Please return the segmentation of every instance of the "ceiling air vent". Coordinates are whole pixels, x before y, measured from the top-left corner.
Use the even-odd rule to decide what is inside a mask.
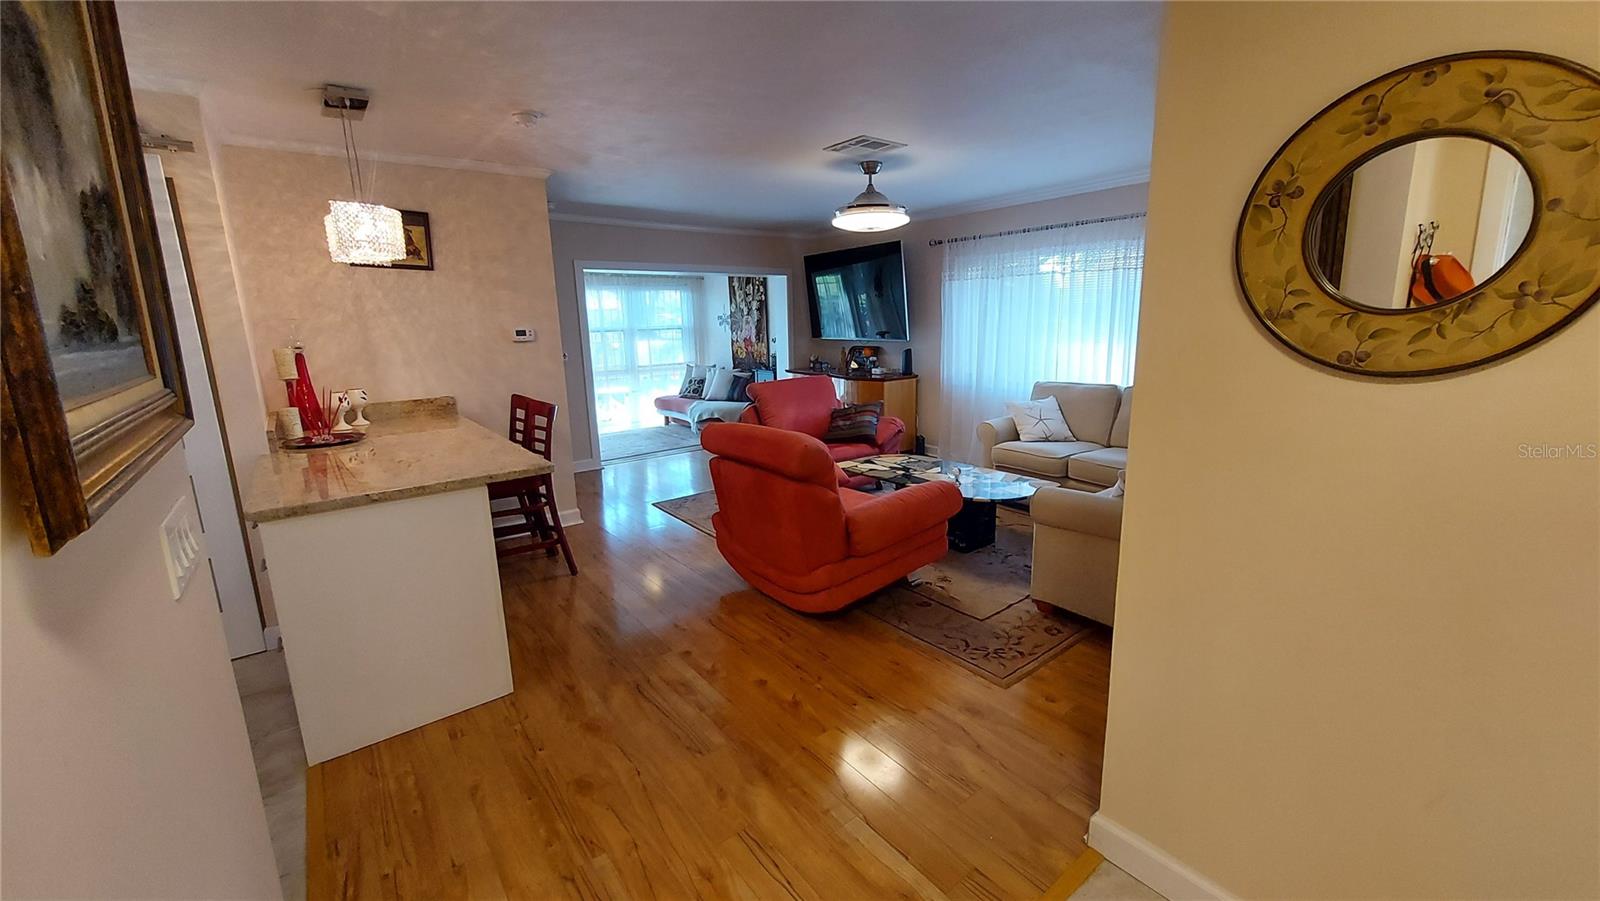
[[[824,151],[835,152],[850,155],[879,155],[906,147],[905,143],[862,134],[825,147]]]

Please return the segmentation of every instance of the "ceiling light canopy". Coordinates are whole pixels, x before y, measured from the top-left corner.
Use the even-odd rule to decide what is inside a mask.
[[[906,207],[893,203],[873,186],[873,177],[881,171],[882,163],[876,160],[867,160],[860,163],[863,172],[868,178],[867,188],[850,202],[836,211],[832,223],[834,227],[851,232],[878,232],[892,230],[906,225],[910,220]]]

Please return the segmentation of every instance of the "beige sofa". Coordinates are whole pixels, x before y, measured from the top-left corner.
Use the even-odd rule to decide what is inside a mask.
[[[984,466],[1037,478],[1053,480],[1064,486],[1095,491],[1115,484],[1118,472],[1127,468],[1127,451],[1133,387],[1123,388],[1114,385],[1059,382],[1036,382],[1030,399],[1055,396],[1075,440],[1066,442],[1021,442],[1014,421],[1008,416],[981,423],[978,428]]]
[[[1035,527],[1030,592],[1034,601],[1063,609],[1113,626],[1123,497],[1062,488],[1042,488],[1032,498],[1030,512]]]

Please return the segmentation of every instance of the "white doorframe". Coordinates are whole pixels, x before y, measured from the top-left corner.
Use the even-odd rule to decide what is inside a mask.
[[[267,649],[254,574],[239,509],[235,479],[211,374],[211,366],[188,268],[189,263],[178,224],[180,212],[166,182],[161,157],[150,152],[145,159],[155,218],[170,292],[178,340],[195,424],[181,442],[193,489],[208,558],[208,575],[213,579],[230,659],[245,656]]]
[[[744,276],[783,277],[786,281],[785,307],[790,303],[789,293],[795,289],[791,270],[774,267],[724,266],[696,264],[678,264],[574,260],[581,369],[585,388],[584,396],[588,414],[590,445],[594,455],[592,460],[575,461],[575,469],[582,471],[601,468],[597,410],[598,405],[593,374],[591,353],[588,338],[586,270],[602,270],[644,274],[720,274]],[[787,309],[785,313],[786,332],[789,328]],[[784,346],[784,356],[789,357],[788,345]],[[786,333],[782,341],[790,340]]]

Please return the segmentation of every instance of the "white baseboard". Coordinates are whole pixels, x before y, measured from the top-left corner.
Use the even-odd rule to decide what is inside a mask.
[[[1193,899],[1232,899],[1236,897],[1154,844],[1116,822],[1096,813],[1090,819],[1086,841],[1094,849],[1111,862],[1163,896],[1174,901],[1189,901]]]
[[[491,511],[496,521],[511,521],[510,518],[515,516],[515,500],[510,498],[504,498],[491,503]],[[559,518],[564,528],[584,523],[579,507],[559,511]]]
[[[263,634],[266,650],[276,650],[282,647],[281,632],[279,625],[267,626],[263,631]]]

